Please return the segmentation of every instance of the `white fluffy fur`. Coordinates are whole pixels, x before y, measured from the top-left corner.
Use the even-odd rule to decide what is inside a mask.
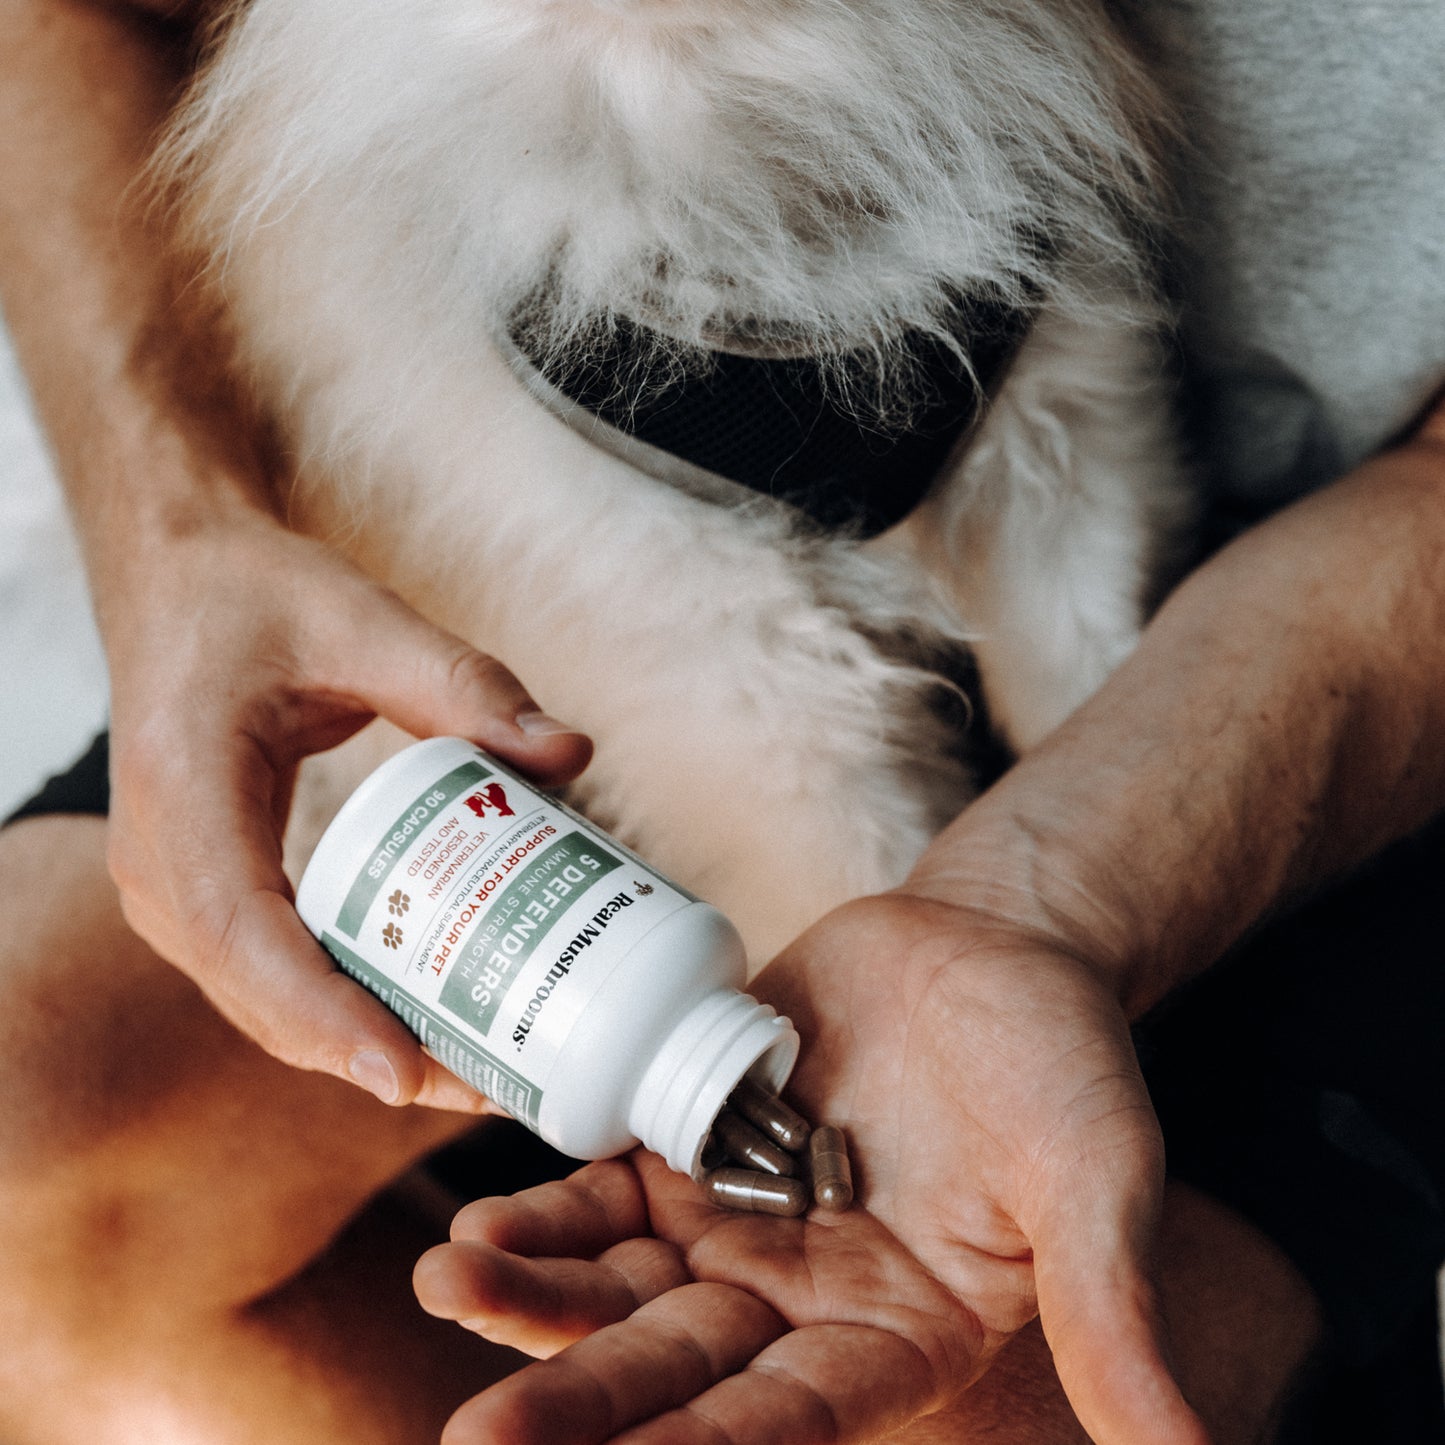
[[[1093,689],[1133,641],[1153,543],[1175,487],[1151,326],[1157,313],[1139,240],[1148,217],[1150,91],[1095,4],[1077,0],[253,0],[236,9],[161,161],[234,323],[241,360],[279,416],[301,462],[297,520],[347,549],[419,607],[511,665],[549,710],[586,728],[600,744],[581,801],[653,860],[732,914],[761,958],[836,901],[897,882],[929,837],[970,795],[972,781],[929,701],[939,679],[875,639],[906,634],[975,639],[992,704],[1019,746],[1035,741]],[[907,331],[942,332],[955,294],[1046,298],[1040,319],[982,431],[918,515],[872,545],[808,538],[770,503],[727,509],[672,491],[586,443],[526,396],[487,340],[543,279],[558,302],[545,341],[573,348],[622,315],[646,320],[671,338],[658,366],[695,365],[709,344],[758,338],[831,358],[871,356],[869,385],[837,368],[856,407],[897,420],[908,407]],[[301,813],[318,816],[355,777],[356,759],[314,767]]]

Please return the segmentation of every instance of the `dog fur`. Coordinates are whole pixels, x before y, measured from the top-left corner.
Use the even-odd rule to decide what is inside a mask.
[[[507,663],[546,708],[592,734],[597,756],[574,794],[581,807],[737,922],[758,962],[837,902],[894,885],[977,785],[938,700],[937,658],[963,642],[975,651],[992,714],[1015,748],[1032,746],[1093,690],[1129,649],[1181,492],[1158,335],[1162,313],[1152,275],[1160,104],[1142,69],[1097,0],[412,0],[248,0],[231,8],[157,165],[234,331],[238,362],[278,420],[298,466],[293,514],[431,617]],[[624,317],[650,326],[652,376],[703,366],[713,347],[781,346],[819,358],[830,385],[862,416],[883,425],[905,424],[912,400],[909,335],[945,338],[953,297],[986,296],[1038,308],[1033,328],[981,424],[912,517],[873,542],[818,534],[783,505],[752,494],[723,506],[650,478],[551,416],[521,385],[493,343],[508,316],[544,283],[554,301],[539,346],[572,357]],[[343,795],[397,738],[371,735],[307,766],[292,821],[295,864]]]

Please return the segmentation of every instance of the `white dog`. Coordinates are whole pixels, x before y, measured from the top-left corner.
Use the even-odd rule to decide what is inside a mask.
[[[1152,221],[1154,92],[1096,0],[245,0],[234,7],[160,161],[233,324],[240,361],[280,420],[300,464],[295,521],[336,544],[422,611],[510,665],[548,710],[589,731],[599,746],[576,797],[595,818],[735,919],[760,960],[835,903],[895,884],[976,783],[941,709],[939,658],[965,640],[975,652],[992,716],[1015,748],[1031,746],[1091,692],[1127,651],[1179,492],[1146,241]],[[793,358],[860,436],[890,439],[938,402],[938,359],[972,409],[980,315],[1027,336],[991,393],[910,515],[875,539],[815,527],[796,509],[623,436],[653,398],[709,383],[717,352],[753,365]],[[323,760],[302,778],[297,831],[309,837],[393,738]],[[566,382],[602,369],[611,427],[568,398]]]

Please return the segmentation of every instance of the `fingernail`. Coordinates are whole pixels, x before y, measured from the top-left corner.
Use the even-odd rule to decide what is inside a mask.
[[[540,711],[535,710],[518,714],[515,721],[519,729],[528,736],[539,737],[563,734],[578,734],[580,730],[575,727],[560,721]]]
[[[348,1064],[348,1071],[352,1080],[387,1104],[396,1103],[400,1093],[400,1087],[395,1071],[385,1054],[377,1050],[362,1050],[353,1055]]]

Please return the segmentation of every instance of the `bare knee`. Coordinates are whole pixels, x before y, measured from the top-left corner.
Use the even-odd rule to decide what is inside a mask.
[[[103,824],[86,818],[35,819],[0,832],[0,1216],[0,1339],[0,1430],[8,1438],[122,1438],[107,1432],[35,1434],[41,1416],[109,1421],[120,1402],[90,1397],[104,1380],[157,1407],[169,1388],[200,1367],[185,1363],[201,1342],[248,1340],[258,1354],[256,1302],[268,1300],[321,1257],[359,1209],[413,1161],[474,1122],[425,1110],[393,1110],[340,1081],[287,1068],[271,1059],[216,1014],[186,977],[153,955],[125,926],[103,863]]]
[[[1175,1362],[1186,1394],[1205,1419],[1219,1445],[1261,1445],[1274,1439],[1283,1409],[1304,1367],[1323,1339],[1323,1318],[1314,1292],[1277,1245],[1229,1207],[1185,1185],[1173,1184],[1167,1192],[1161,1239],[1163,1306],[1174,1344]]]
[[[0,895],[8,907],[0,935],[0,1199],[16,1203],[20,1213],[0,1216],[0,1249],[14,1254],[37,1207],[43,1211],[46,1246],[57,1261],[68,1255],[76,1273],[101,1260],[111,1274],[125,1266],[146,1277],[152,1295],[174,1283],[238,1301],[256,1296],[312,1259],[363,1202],[422,1154],[459,1132],[471,1122],[429,1110],[392,1110],[338,1080],[290,1069],[267,1056],[211,1009],[195,987],[127,930],[103,865],[103,825],[95,819],[45,818],[0,832]]]
[[[0,923],[0,987],[5,1001],[0,1017],[0,1161],[7,1176],[18,1169],[38,1174],[97,1146],[156,1107],[167,1094],[183,1086],[188,1061],[165,1046],[184,1021],[189,1053],[213,1041],[193,985],[153,956],[125,927],[102,864],[103,826],[98,820],[65,817],[32,820],[0,833],[0,892],[5,911]]]

